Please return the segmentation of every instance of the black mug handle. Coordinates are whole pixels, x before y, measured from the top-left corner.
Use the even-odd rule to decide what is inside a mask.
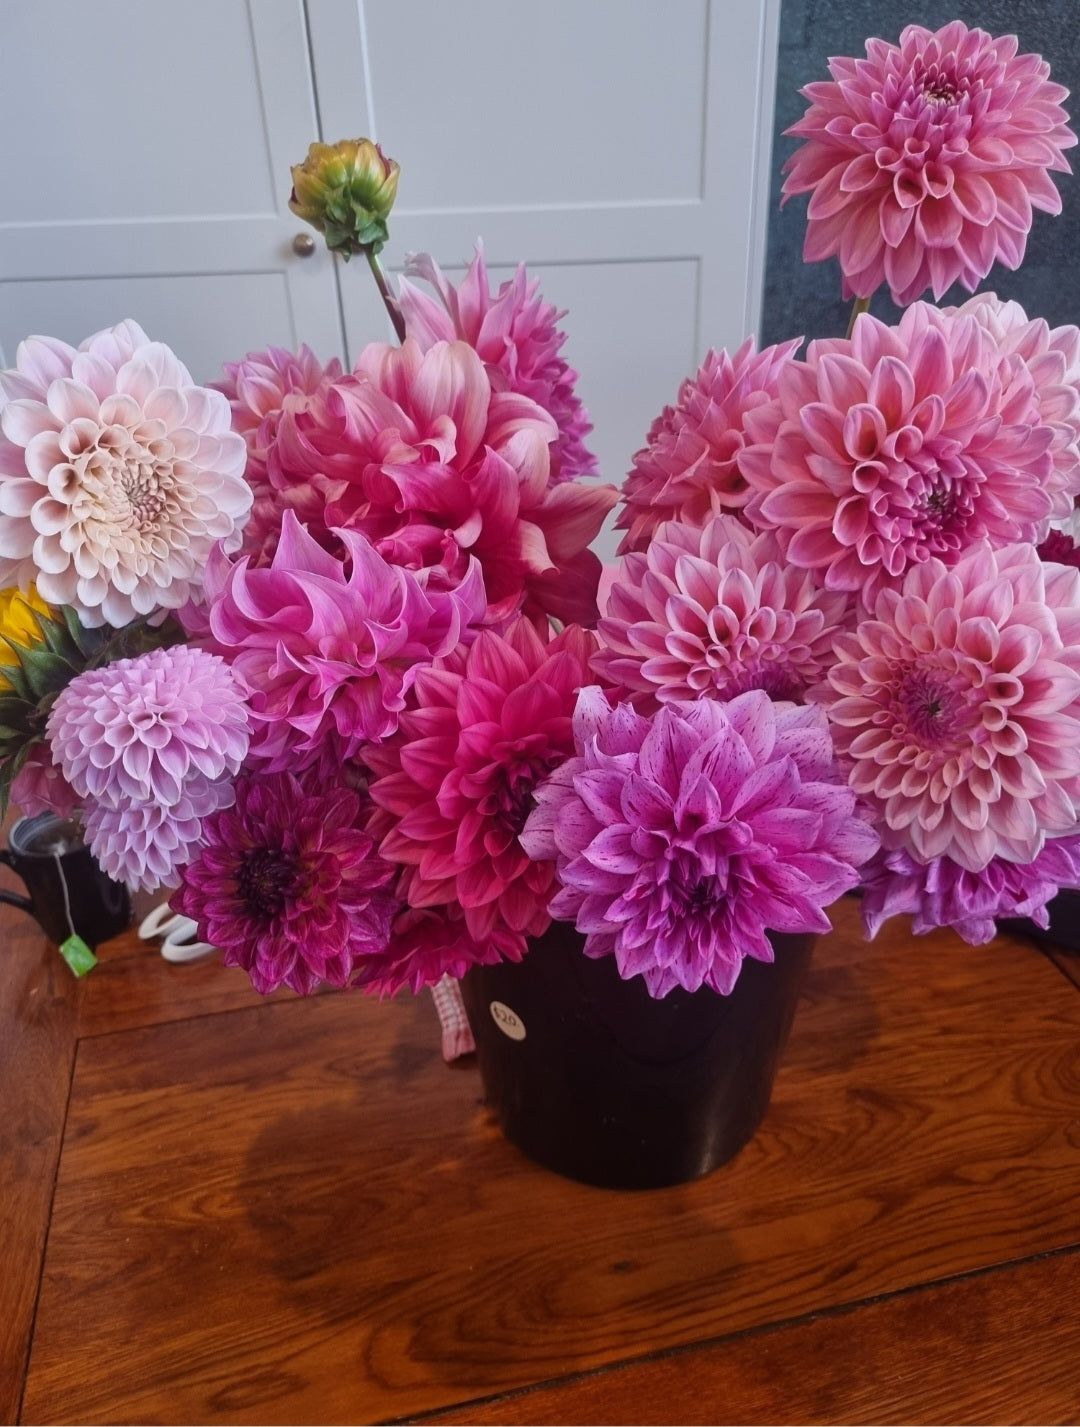
[[[0,903],[7,903],[33,915],[33,905],[29,898],[0,888]],[[13,862],[8,850],[0,848],[0,861],[15,870]]]

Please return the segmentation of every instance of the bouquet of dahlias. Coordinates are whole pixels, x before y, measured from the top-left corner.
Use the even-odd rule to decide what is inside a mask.
[[[730,992],[745,957],[772,959],[768,932],[828,931],[828,904],[861,884],[868,934],[896,912],[985,941],[999,916],[1041,917],[1058,887],[1080,883],[1080,561],[1070,535],[1080,484],[1080,330],[1055,329],[989,294],[944,309],[917,299],[1021,261],[1034,207],[1059,210],[1051,172],[1075,140],[1043,61],[959,23],[868,43],[866,60],[832,60],[832,81],[811,85],[785,192],[811,192],[806,259],[837,258],[856,311],[848,336],[710,354],[652,426],[621,492],[622,561],[605,578],[589,546],[620,493],[598,483],[559,320],[523,270],[493,291],[480,248],[458,287],[421,255],[392,292],[379,266],[398,168],[367,140],[316,146],[295,173],[294,206],[343,257],[366,256],[400,340],[367,346],[352,369],[275,349],[229,364],[217,389],[198,388],[174,354],[127,321],[74,347],[31,337],[0,379],[0,588],[0,779],[23,810],[77,810],[102,867],[137,888],[173,888],[172,903],[262,991],[355,985],[381,994],[433,984],[479,963],[520,959],[553,918],[575,922],[589,957],[609,956],[659,998],[675,987]],[[907,311],[893,327],[868,315],[869,297],[883,282]]]

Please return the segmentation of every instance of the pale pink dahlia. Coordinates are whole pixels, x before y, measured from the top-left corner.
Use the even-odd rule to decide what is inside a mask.
[[[745,510],[754,525],[779,530],[791,563],[821,572],[827,588],[861,592],[869,603],[883,584],[899,582],[907,570],[934,556],[950,564],[983,538],[997,544],[1034,539],[1052,510],[1053,430],[1042,421],[1031,371],[1001,353],[991,334],[972,316],[949,315],[926,303],[910,307],[894,329],[865,314],[856,321],[852,338],[812,342],[804,362],[789,362],[780,373],[778,398],[747,415],[748,444],[739,455],[739,467],[754,490]]]
[[[897,914],[910,914],[913,933],[922,934],[948,925],[971,945],[987,944],[997,933],[996,918],[1029,918],[1045,930],[1049,925],[1048,903],[1064,887],[1080,887],[1080,835],[1049,839],[1032,863],[1020,864],[995,857],[980,871],[968,871],[944,856],[923,865],[902,849],[882,850],[863,870],[862,916],[867,936],[872,939],[888,919]]]
[[[1057,215],[1062,200],[1048,173],[1071,171],[1062,151],[1077,142],[1061,104],[1069,91],[1049,80],[1049,66],[1036,54],[1019,55],[1016,36],[996,38],[955,20],[935,33],[915,24],[904,28],[897,46],[875,38],[866,41],[866,59],[834,58],[828,63],[833,80],[809,84],[802,92],[811,102],[805,116],[785,132],[805,140],[785,165],[784,197],[811,191],[804,259],[811,262],[837,255],[842,270],[844,295],[868,297],[885,281],[898,305],[910,304],[930,286],[938,299],[957,280],[971,292],[998,259],[1014,270],[1022,260],[1035,208]]]
[[[707,697],[729,698],[754,687],[780,699],[801,700],[808,689],[820,682],[832,660],[832,637],[846,621],[848,600],[845,594],[825,591],[812,573],[786,563],[775,533],[753,534],[733,516],[718,516],[699,529],[673,521],[659,527],[646,552],[626,554],[607,595],[606,614],[598,624],[599,648],[591,667],[617,687],[644,713],[663,703]]]
[[[231,782],[249,750],[248,712],[241,686],[221,657],[181,644],[78,674],[59,694],[48,716],[47,737],[53,760],[76,795],[87,805],[87,843],[109,875],[148,890],[171,882],[199,836],[201,819],[232,801]]]
[[[1072,833],[1080,821],[1080,570],[1042,563],[1033,547],[1019,544],[998,551],[985,544],[972,550],[951,569],[935,558],[909,571],[899,591],[882,590],[868,619],[836,640],[836,664],[818,695],[827,706],[837,750],[848,771],[850,786],[875,809],[886,849],[904,848],[922,863],[946,856],[970,872],[980,872],[994,857],[1030,865],[1050,838]]]
[[[588,547],[618,495],[612,487],[594,487],[571,481],[551,486],[549,446],[558,434],[554,421],[534,400],[514,392],[494,389],[480,356],[465,342],[436,342],[427,352],[409,338],[401,348],[372,343],[361,355],[353,375],[341,378],[304,412],[285,412],[279,427],[279,447],[293,474],[311,476],[326,491],[325,525],[362,531],[389,562],[416,569],[430,568],[435,580],[458,584],[472,555],[481,563],[492,622],[511,617],[525,604],[531,615],[594,621],[600,562]]]
[[[86,339],[78,350],[51,338],[30,338],[18,348],[15,368],[0,374],[0,587],[33,582],[46,602],[73,607],[86,627],[121,626],[138,617],[181,606],[199,587],[208,553],[219,539],[236,548],[253,498],[244,478],[244,439],[230,430],[229,404],[221,393],[198,387],[168,347],[152,341],[130,320]]]
[[[1053,465],[1045,486],[1052,499],[1051,517],[1061,520],[1071,515],[1080,492],[1080,328],[1070,323],[1051,330],[1044,319],[1029,319],[1019,302],[999,300],[994,293],[978,294],[953,311],[960,316],[971,315],[989,332],[1002,356],[1028,369],[1034,386],[1034,403],[1038,421],[1053,433],[1050,449]]]
[[[224,364],[224,379],[215,385],[231,403],[233,429],[244,437],[248,452],[245,474],[254,496],[253,510],[244,532],[244,549],[257,563],[270,559],[276,546],[283,509],[292,508],[301,519],[320,527],[326,495],[305,476],[295,477],[282,456],[276,433],[284,411],[305,411],[322,397],[331,383],[342,375],[342,365],[336,358],[323,366],[308,346],[302,344],[297,353],[274,347],[248,354],[243,360]]]
[[[574,920],[590,957],[614,954],[621,977],[642,976],[652,996],[661,997],[677,986],[730,993],[746,956],[773,961],[767,931],[812,932],[831,929],[823,909],[858,882],[857,867],[876,850],[877,836],[854,814],[855,796],[837,782],[827,723],[820,709],[775,704],[761,690],[746,693],[726,704],[711,700],[666,705],[649,720],[623,705],[612,711],[601,689],[582,690],[575,721],[578,756],[565,763],[540,789],[521,843],[537,861],[556,858],[560,890],[549,904],[552,917]]]
[[[799,339],[757,352],[751,337],[733,354],[710,351],[695,378],[684,381],[674,406],[666,406],[647,434],[645,447],[634,455],[632,468],[623,485],[616,528],[626,531],[619,551],[644,550],[658,527],[669,519],[699,526],[713,515],[739,511],[751,492],[738,467],[737,456],[745,442],[745,420],[748,413],[776,396],[779,371],[794,358]]]
[[[375,776],[369,793],[377,808],[370,827],[380,839],[380,855],[403,865],[398,895],[413,908],[461,907],[469,936],[482,945],[493,935],[507,937],[523,952],[525,936],[540,935],[551,922],[546,908],[554,882],[551,862],[532,860],[517,842],[539,782],[573,750],[572,716],[577,690],[588,679],[588,659],[595,646],[592,637],[572,625],[545,645],[528,621],[518,619],[503,636],[485,630],[471,646],[416,674],[412,704],[401,716],[398,733],[384,744],[366,749],[364,756]]]
[[[551,483],[596,474],[596,460],[584,443],[593,426],[575,390],[578,374],[560,353],[567,336],[556,324],[567,314],[546,303],[538,293],[539,280],[529,280],[524,265],[492,295],[481,246],[478,242],[475,255],[461,283],[455,289],[428,254],[409,255],[405,270],[408,276],[424,279],[436,290],[438,302],[402,278],[399,282],[398,302],[409,335],[426,350],[437,341],[463,340],[476,350],[484,362],[494,390],[516,392],[531,398],[554,419],[559,433],[551,448]]]
[[[247,557],[230,564],[225,556],[214,557],[206,582],[212,647],[225,656],[247,693],[252,725],[251,758],[270,771],[298,771],[319,760],[329,739],[335,760],[350,760],[364,742],[385,738],[395,727],[417,670],[471,637],[487,610],[478,564],[470,560],[460,584],[450,589],[433,588],[423,575],[388,564],[358,531],[338,531],[344,558],[329,554],[304,530],[291,511],[285,511],[278,547],[269,566],[251,569]]]
[[[283,984],[300,994],[310,994],[322,981],[342,988],[355,978],[366,956],[384,951],[397,904],[390,890],[394,869],[379,860],[371,837],[362,829],[363,803],[352,789],[315,787],[287,773],[240,777],[235,786],[235,805],[205,820],[202,845],[183,871],[181,887],[172,899],[173,908],[197,921],[200,937],[222,949],[224,965],[244,967],[257,991],[266,995]]]

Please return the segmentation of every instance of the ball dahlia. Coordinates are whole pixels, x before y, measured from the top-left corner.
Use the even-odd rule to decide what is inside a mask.
[[[1080,821],[1080,570],[1042,563],[1032,545],[1016,545],[997,550],[984,543],[950,569],[935,558],[909,571],[899,591],[882,590],[868,619],[836,639],[836,662],[817,696],[827,705],[835,743],[853,789],[874,808],[886,849],[903,848],[922,864],[946,856],[968,872],[980,872],[995,858],[1031,865],[1049,838],[1072,833]]]
[[[616,529],[626,530],[619,553],[644,550],[660,525],[671,519],[698,526],[714,515],[742,510],[751,492],[738,466],[737,456],[745,442],[746,415],[776,395],[779,372],[793,357],[800,343],[798,339],[757,352],[751,337],[731,356],[725,351],[710,351],[695,378],[684,381],[674,406],[665,407],[648,432],[645,447],[634,455],[632,468],[624,483]]]
[[[151,341],[136,323],[128,321],[89,337],[77,350],[54,339],[30,338],[17,348],[16,367],[0,375],[0,586],[35,583],[45,602],[73,607],[86,627],[121,626],[161,609],[177,609],[199,588],[206,559],[218,539],[235,549],[253,500],[244,478],[244,438],[231,431],[229,405],[222,394],[198,386],[167,346]]]
[[[832,637],[845,621],[848,601],[843,594],[825,591],[814,574],[785,562],[775,533],[754,534],[732,516],[718,516],[699,529],[673,521],[659,527],[646,552],[625,555],[607,595],[606,614],[598,624],[599,649],[591,665],[644,713],[663,703],[707,697],[728,698],[752,688],[762,688],[775,698],[799,700],[821,679],[832,658]]]
[[[811,191],[804,259],[813,262],[837,255],[842,270],[844,297],[868,297],[885,281],[898,305],[911,303],[930,287],[937,299],[957,280],[971,292],[998,259],[1013,270],[1022,260],[1035,208],[1054,214],[1061,212],[1061,198],[1049,173],[1071,171],[1062,151],[1077,143],[1061,104],[1069,92],[1049,79],[1049,66],[1036,54],[1019,54],[1016,36],[997,38],[955,20],[935,33],[915,24],[904,28],[897,46],[875,38],[866,42],[866,59],[834,58],[829,63],[832,80],[808,85],[802,92],[812,103],[803,118],[785,132],[804,141],[785,165],[784,197]]]
[[[349,788],[318,788],[286,772],[242,777],[235,784],[235,804],[203,822],[203,842],[184,870],[171,906],[198,922],[199,936],[222,950],[224,965],[244,967],[257,991],[266,995],[284,985],[305,996],[323,982],[343,988],[355,977],[366,955],[384,951],[397,904],[389,888],[395,871],[377,857],[371,837],[362,829],[363,805],[360,795]]]
[[[649,720],[624,705],[612,710],[602,690],[582,689],[575,718],[577,756],[565,762],[541,788],[521,840],[532,858],[557,860],[558,891],[549,905],[552,917],[574,920],[591,957],[614,954],[621,976],[642,975],[651,994],[660,998],[676,987],[731,992],[745,956],[774,960],[767,932],[827,931],[831,927],[823,909],[858,882],[857,867],[877,849],[877,837],[854,813],[855,796],[836,781],[831,742],[822,710],[775,704],[761,690],[746,693],[726,704],[710,700],[664,706]]]

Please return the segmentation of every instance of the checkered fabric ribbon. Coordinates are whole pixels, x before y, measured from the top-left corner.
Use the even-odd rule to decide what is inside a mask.
[[[449,1063],[475,1051],[475,1044],[464,1007],[458,980],[445,974],[431,989],[442,1032],[442,1053],[445,1061]]]

